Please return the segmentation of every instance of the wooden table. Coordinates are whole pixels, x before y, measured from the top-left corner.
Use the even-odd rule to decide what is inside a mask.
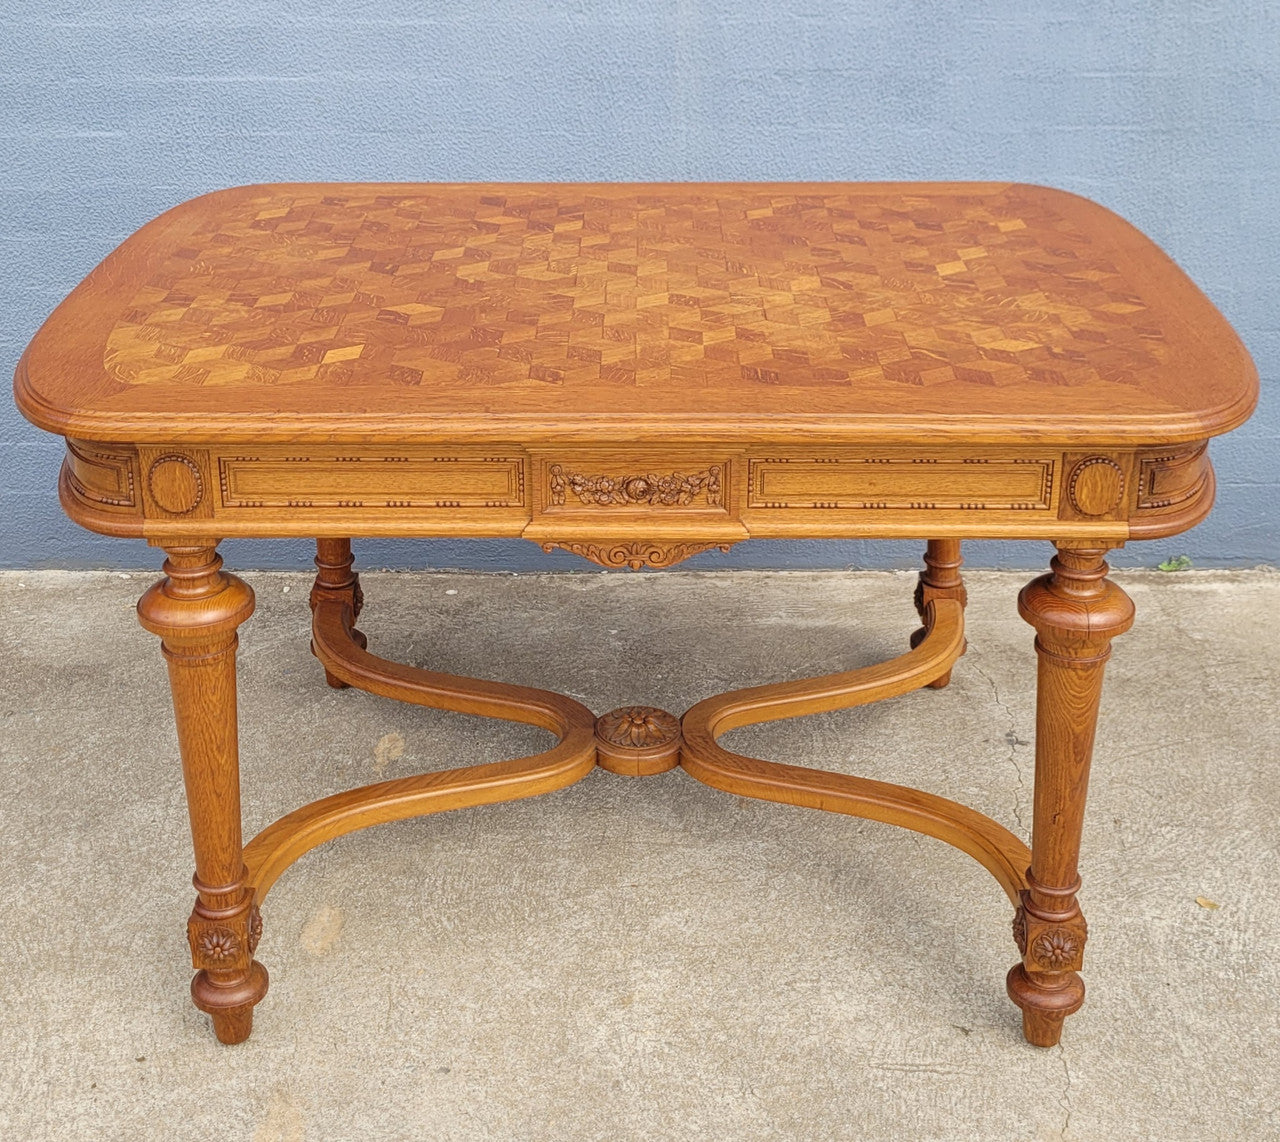
[[[1077,862],[1097,707],[1110,640],[1132,624],[1133,604],[1107,576],[1107,549],[1182,532],[1207,514],[1215,488],[1205,442],[1245,421],[1257,398],[1257,374],[1237,337],[1205,297],[1151,241],[1101,206],[1058,190],[996,184],[574,185],[276,185],[236,188],[189,201],[148,224],[107,258],[53,313],[18,365],[15,396],[28,419],[67,440],[60,499],[73,520],[103,534],[143,538],[166,551],[165,575],[138,603],[142,626],[160,636],[169,671],[193,836],[198,897],[189,924],[194,1000],[226,1044],[246,1039],[268,975],[257,959],[261,900],[288,865],[322,841],[379,822],[550,792],[579,780],[595,766],[634,776],[681,766],[693,778],[732,793],[887,821],[942,839],[978,859],[1011,898],[1019,960],[1006,979],[1030,1043],[1051,1046],[1084,998]],[[928,543],[915,601],[923,622],[906,654],[871,668],[731,692],[699,702],[682,716],[633,706],[599,716],[562,694],[414,669],[373,655],[355,624],[363,606],[349,536],[521,536],[611,567],[661,567],[753,537],[920,537]],[[544,727],[559,743],[535,756],[381,782],[305,804],[242,845],[234,661],[238,629],[255,607],[252,589],[224,570],[215,547],[225,536],[317,537],[312,646],[332,686]],[[1035,629],[1039,663],[1033,844],[973,810],[919,790],[740,755],[717,743],[733,727],[855,705],[946,682],[964,649],[961,538],[1043,538],[1058,547],[1049,570],[1020,593],[1019,612]]]

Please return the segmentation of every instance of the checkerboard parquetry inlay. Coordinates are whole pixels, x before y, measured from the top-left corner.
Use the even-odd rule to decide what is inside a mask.
[[[653,194],[552,196],[537,187],[500,194],[443,186],[405,192],[302,193],[271,187],[230,214],[204,222],[138,291],[106,340],[108,375],[129,385],[349,385],[459,386],[604,384],[708,387],[968,384],[990,386],[1135,384],[1166,359],[1162,331],[1131,284],[1045,201],[1010,189],[940,206],[928,197],[836,194]]]

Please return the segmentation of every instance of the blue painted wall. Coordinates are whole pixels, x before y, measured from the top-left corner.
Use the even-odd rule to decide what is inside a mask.
[[[275,180],[1009,179],[1057,185],[1091,196],[1131,219],[1176,257],[1241,331],[1263,374],[1263,405],[1249,426],[1215,445],[1220,503],[1208,523],[1167,543],[1134,545],[1115,562],[1151,564],[1176,550],[1209,567],[1280,563],[1280,330],[1275,283],[1280,256],[1280,8],[1266,0],[1116,0],[1112,3],[1005,0],[971,3],[846,0],[372,0],[4,0],[0,13],[0,369],[5,376],[48,311],[114,246],[149,218],[182,199],[225,185]],[[8,401],[0,401],[0,566],[155,566],[142,544],[92,536],[63,520],[53,496],[60,444],[24,424]],[[362,545],[364,565],[520,569],[588,566],[517,541],[380,543]],[[916,562],[918,544],[750,542],[685,566],[903,566]],[[227,544],[228,561],[242,567],[305,566],[308,544],[248,541]],[[1040,566],[1042,547],[973,543],[969,561],[986,566]]]

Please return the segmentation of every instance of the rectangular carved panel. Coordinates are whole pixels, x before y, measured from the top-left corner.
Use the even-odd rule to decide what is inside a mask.
[[[74,491],[82,498],[100,507],[115,508],[131,508],[137,505],[134,469],[135,457],[125,450],[68,439],[67,444],[66,468]]]
[[[244,455],[223,457],[219,463],[223,506],[241,508],[286,507],[454,508],[519,507],[525,503],[524,460],[510,457],[393,456],[269,457]]]
[[[1199,493],[1207,477],[1206,442],[1197,442],[1190,445],[1172,448],[1155,455],[1141,456],[1137,505],[1139,509],[1160,509],[1172,507],[1191,499]]]
[[[618,464],[607,472],[583,470],[571,463],[550,463],[547,470],[547,498],[550,507],[570,506],[605,507],[629,506],[655,508],[701,506],[719,508],[724,506],[724,464],[713,464],[699,470],[690,465],[681,470],[670,465],[634,463],[630,469]]]
[[[756,458],[749,461],[748,507],[760,509],[799,509],[1048,510],[1052,500],[1054,460],[1042,459],[821,458],[777,458]]]
[[[534,456],[534,516],[572,517],[583,522],[645,518],[673,523],[682,518],[733,517],[738,494],[734,489],[735,470],[726,451],[676,445],[664,447],[621,446],[615,449],[565,449]]]
[[[1136,504],[1129,522],[1133,538],[1154,538],[1176,534],[1192,526],[1205,516],[1213,503],[1214,481],[1206,440],[1146,450],[1137,453]]]

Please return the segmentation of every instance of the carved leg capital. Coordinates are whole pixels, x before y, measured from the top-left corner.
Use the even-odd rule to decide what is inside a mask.
[[[1105,560],[1106,548],[1065,546],[1051,559],[1051,571],[1028,584],[1019,595],[1019,613],[1037,632],[1036,647],[1043,661],[1047,656],[1059,665],[1089,669],[1100,666],[1110,654],[1110,640],[1132,627],[1135,612],[1133,603],[1119,586],[1107,578],[1109,567]]]
[[[1051,571],[1028,584],[1019,595],[1019,614],[1035,628],[1038,662],[1036,750],[1032,860],[1014,919],[1014,936],[1023,958],[1008,974],[1007,994],[1023,1011],[1024,1037],[1039,1047],[1058,1043],[1064,1019],[1082,1006],[1085,986],[1078,975],[1088,931],[1076,898],[1080,885],[1077,868],[1090,764],[1104,669],[1112,639],[1131,627],[1135,608],[1123,590],[1108,579],[1104,548],[1063,544],[1051,562]]]
[[[137,606],[139,621],[144,628],[161,638],[169,659],[199,659],[234,647],[237,629],[254,611],[254,595],[252,589],[236,576],[222,571],[222,560],[216,551],[216,543],[201,546],[166,548],[165,577],[153,585],[142,597]]]
[[[212,1016],[216,1035],[224,1043],[241,1042],[251,1031],[253,1007],[267,991],[267,972],[252,957],[261,933],[261,919],[247,884],[241,837],[235,668],[238,626],[254,611],[254,592],[241,580],[224,572],[213,541],[206,545],[168,548],[164,579],[146,591],[137,608],[142,626],[160,637],[169,672],[195,856],[197,900],[187,928],[196,975],[191,988],[195,1006]]]

